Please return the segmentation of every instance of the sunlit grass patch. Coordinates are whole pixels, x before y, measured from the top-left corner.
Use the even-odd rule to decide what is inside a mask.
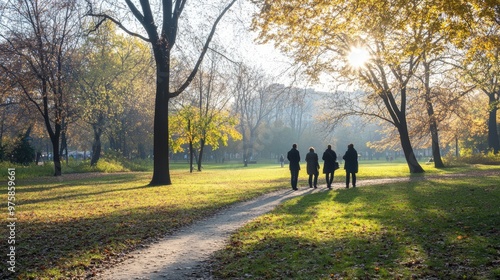
[[[230,245],[223,251],[217,253],[216,276],[220,278],[234,278],[273,279],[277,278],[304,279],[354,279],[365,278],[402,279],[419,278],[455,279],[459,278],[492,279],[499,275],[497,269],[500,234],[497,227],[500,222],[500,179],[495,176],[491,177],[420,181],[407,184],[395,184],[334,191],[315,194],[290,200],[274,211],[247,225],[231,237]]]
[[[73,277],[84,278],[92,273],[97,266],[135,248],[141,244],[147,244],[159,237],[213,214],[222,208],[239,201],[250,199],[259,195],[288,186],[287,172],[279,168],[244,168],[231,171],[223,170],[207,170],[203,172],[190,173],[184,170],[173,170],[171,174],[174,184],[169,186],[148,186],[152,173],[129,173],[104,175],[94,174],[71,177],[30,179],[18,178],[16,182],[16,219],[16,257],[21,268],[17,274],[20,279],[69,279]],[[7,236],[7,227],[1,227],[0,235]],[[1,263],[2,273],[6,273],[5,263]],[[3,200],[1,208],[6,208],[6,199]],[[0,278],[6,278],[8,274],[0,274]]]

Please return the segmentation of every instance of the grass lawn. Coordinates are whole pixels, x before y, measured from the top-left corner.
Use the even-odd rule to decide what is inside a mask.
[[[283,188],[289,188],[289,170],[276,165],[253,164],[246,168],[240,164],[206,165],[204,171],[191,174],[180,164],[171,171],[173,186],[148,187],[151,173],[145,172],[99,175],[91,174],[70,174],[59,177],[30,177],[28,169],[16,166],[16,184],[15,205],[16,231],[16,277],[20,279],[55,279],[84,278],[92,273],[96,267],[110,262],[128,251],[209,215],[233,203],[252,198],[264,193]],[[408,248],[413,255],[426,252],[424,241],[433,236],[420,236],[422,243],[416,240],[411,226],[420,225],[419,231],[426,230],[427,221],[416,212],[425,209],[427,219],[451,221],[449,225],[441,221],[433,231],[441,231],[440,225],[448,227],[442,232],[457,236],[442,235],[443,246],[453,245],[456,250],[469,250],[464,244],[474,243],[477,257],[465,260],[441,263],[439,254],[430,263],[419,255],[400,264],[408,269],[402,275],[418,266],[424,266],[428,272],[450,265],[467,268],[471,266],[494,274],[488,263],[498,267],[499,233],[493,230],[492,222],[499,224],[499,177],[490,178],[420,182],[412,186],[368,187],[349,191],[336,191],[308,196],[289,202],[275,213],[245,229],[252,233],[246,241],[236,236],[227,251],[221,254],[221,275],[229,276],[228,272],[239,273],[247,268],[239,263],[238,269],[231,269],[224,257],[234,255],[233,259],[255,267],[246,272],[257,278],[265,278],[268,273],[278,273],[278,278],[296,275],[299,279],[302,272],[315,273],[311,266],[294,265],[285,271],[269,267],[259,274],[260,265],[249,260],[257,261],[262,248],[250,244],[256,240],[263,246],[269,241],[275,241],[275,252],[270,254],[286,253],[304,263],[311,262],[312,267],[317,260],[301,254],[314,251],[310,248],[325,248],[322,276],[328,278],[352,264],[359,268],[345,271],[351,275],[365,275],[364,269],[374,265],[356,262],[356,256],[365,256],[371,247],[366,244],[385,244],[390,247],[380,255],[387,255],[386,261],[394,260]],[[369,178],[408,176],[406,164],[366,163],[360,165],[360,179]],[[278,232],[273,232],[271,226],[262,236],[257,227],[268,219],[279,216],[286,222]],[[425,165],[428,174],[456,173],[471,169],[463,167],[437,170]],[[460,210],[482,219],[479,225],[460,219],[455,212]],[[380,263],[377,275],[392,275],[391,268],[376,257],[370,257]],[[13,274],[7,274],[7,261],[0,261],[0,279],[12,278]],[[7,218],[7,193],[4,188],[0,207]],[[438,196],[431,192],[440,190],[439,195],[444,198],[432,204],[423,197],[433,198]],[[1,184],[7,187],[7,167],[2,167]],[[0,236],[8,237],[9,228],[1,226]],[[299,235],[299,228],[311,227],[308,234]],[[304,170],[300,176],[301,186],[305,186],[306,176]],[[322,221],[325,227],[314,229],[314,221]],[[407,221],[403,213],[415,214]],[[324,264],[336,264],[326,271]],[[477,166],[473,169],[497,168]],[[365,236],[369,231],[373,232],[370,239]],[[420,246],[413,250],[410,242]],[[355,252],[349,258],[347,249]],[[479,208],[473,202],[480,199]],[[251,258],[243,258],[248,253],[252,253]],[[7,255],[6,243],[2,254]],[[289,250],[280,244],[288,244]],[[491,258],[496,250],[496,258]],[[419,263],[411,264],[412,259]]]
[[[410,183],[382,185],[332,191],[313,194],[288,201],[271,213],[264,215],[247,225],[231,237],[230,243],[225,250],[218,252],[213,265],[216,278],[229,279],[500,279],[500,177],[496,176],[453,179],[434,179]]]
[[[216,167],[191,174],[185,170],[175,169],[171,173],[174,184],[170,186],[152,187],[148,186],[152,173],[129,173],[101,175],[97,174],[67,174],[59,178],[49,177],[16,179],[16,205],[15,209],[16,227],[16,276],[20,279],[56,279],[83,278],[93,270],[95,266],[109,261],[126,252],[211,214],[233,203],[251,198],[287,186],[288,170],[274,166],[258,166],[247,168],[238,165],[228,169]],[[11,274],[7,273],[7,265],[5,256],[0,263],[0,279],[12,278]],[[7,192],[5,187],[2,193],[1,208],[6,219],[7,215]],[[7,237],[9,233],[7,226],[1,226],[0,236]],[[4,243],[2,256],[7,254],[7,244]],[[6,179],[2,181],[2,185],[7,186]]]

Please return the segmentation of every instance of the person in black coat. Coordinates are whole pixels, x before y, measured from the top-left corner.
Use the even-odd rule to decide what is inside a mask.
[[[358,171],[358,154],[356,150],[354,149],[354,145],[349,143],[348,148],[348,149],[343,157],[344,161],[345,161],[344,168],[346,171],[346,188],[349,188],[350,178],[352,175],[352,183],[353,187],[356,187],[356,174]]]
[[[287,154],[287,158],[289,162],[289,167],[291,174],[291,181],[292,189],[294,190],[298,190],[297,186],[299,173],[300,169],[300,154],[298,150],[297,149],[297,144],[293,144],[291,149]]]
[[[327,148],[323,154],[322,159],[324,161],[323,172],[326,176],[326,181],[328,189],[331,189],[334,178],[335,166],[337,158],[337,156],[334,150],[332,150],[331,145],[328,145]]]
[[[317,183],[319,172],[319,167],[320,169],[319,163],[318,156],[315,152],[314,148],[310,146],[309,151],[309,153],[307,154],[305,159],[307,163],[307,172],[309,176],[308,182],[310,188],[317,188]],[[313,182],[313,177],[314,179],[314,185]]]

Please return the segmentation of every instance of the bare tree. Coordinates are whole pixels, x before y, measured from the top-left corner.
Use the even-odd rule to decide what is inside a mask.
[[[69,54],[74,46],[74,42],[79,39],[77,35],[80,29],[80,22],[78,16],[78,4],[77,0],[61,1],[49,0],[45,1],[35,0],[27,0],[15,1],[9,0],[4,12],[4,20],[1,27],[4,31],[0,35],[5,42],[0,51],[4,54],[12,56],[20,64],[0,65],[2,68],[17,85],[43,118],[54,152],[53,156],[55,171],[53,175],[57,176],[61,175],[61,164],[59,151],[60,139],[66,114],[66,88],[68,76],[66,71],[70,61]]]
[[[227,11],[232,7],[237,0],[232,0],[227,3],[213,22],[212,27],[202,48],[199,57],[190,74],[177,89],[171,90],[171,56],[177,38],[181,16],[188,2],[187,0],[162,0],[159,7],[153,7],[149,0],[139,1],[139,6],[131,0],[125,0],[128,11],[142,28],[146,35],[132,31],[125,21],[112,14],[98,8],[100,1],[87,0],[89,7],[89,15],[98,18],[97,28],[106,20],[110,20],[117,24],[122,30],[131,35],[142,39],[150,44],[153,52],[157,72],[154,129],[154,165],[153,176],[150,185],[170,185],[171,181],[169,169],[169,124],[168,120],[169,100],[181,94],[190,84],[195,77],[199,67],[207,51],[218,24]],[[157,10],[161,11],[160,15],[154,14]]]
[[[266,120],[270,119],[272,115],[277,113],[277,108],[282,96],[288,89],[280,85],[269,83],[265,75],[263,75],[261,70],[249,67],[242,64],[236,70],[235,83],[233,92],[234,96],[234,111],[235,115],[239,116],[239,130],[242,135],[243,153],[243,159],[245,164],[254,156],[254,149],[259,136],[259,130],[266,124]]]

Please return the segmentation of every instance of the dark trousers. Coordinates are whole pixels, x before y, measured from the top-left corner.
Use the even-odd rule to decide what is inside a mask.
[[[314,183],[314,187],[318,187],[317,186],[318,177],[319,173],[314,173],[316,174],[309,174],[309,177],[308,182],[310,187],[312,187]],[[313,176],[314,178],[314,182],[313,181]]]
[[[299,170],[290,170],[291,174],[291,183],[292,189],[297,189],[298,178],[299,174]]]
[[[332,185],[334,178],[334,172],[330,172],[332,173],[326,173],[326,180],[327,186],[329,189]]]
[[[352,177],[352,184],[354,188],[356,185],[356,173],[354,173],[346,171],[346,187],[349,187],[350,179],[351,175]]]

